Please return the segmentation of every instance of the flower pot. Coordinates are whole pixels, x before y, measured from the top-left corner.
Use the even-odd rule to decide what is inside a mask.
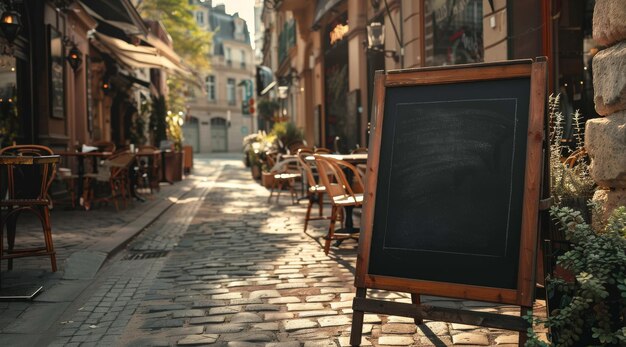
[[[251,172],[253,179],[255,179],[256,180],[261,178],[261,168],[257,165],[252,165],[251,168]]]
[[[274,174],[269,172],[263,172],[262,174],[261,181],[262,185],[267,188],[270,189],[274,183]]]

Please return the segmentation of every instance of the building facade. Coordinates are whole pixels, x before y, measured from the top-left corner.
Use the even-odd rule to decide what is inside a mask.
[[[237,14],[227,14],[224,5],[212,6],[212,1],[195,1],[195,17],[198,24],[213,33],[213,53],[210,58],[211,68],[209,72],[203,73],[204,91],[197,88],[192,92],[188,104],[188,115],[185,129],[185,142],[193,146],[198,152],[234,152],[241,151],[243,137],[257,131],[255,112],[249,100],[254,100],[254,81],[255,59],[247,23]],[[247,102],[246,107],[241,104]]]
[[[576,1],[537,0],[523,1],[489,0],[327,0],[309,1],[287,0],[265,0],[263,12],[264,33],[263,64],[271,67],[279,81],[275,97],[286,106],[282,109],[289,119],[304,129],[308,144],[333,148],[337,141],[338,151],[347,151],[357,145],[367,146],[374,71],[531,58],[547,56],[549,64],[549,91],[562,94],[564,114],[570,114],[578,108],[586,118],[595,118],[590,60],[598,45],[590,37],[594,0]],[[376,40],[368,42],[368,30]]]
[[[150,30],[133,5],[130,0],[114,0],[109,2],[68,0],[44,1],[4,1],[0,2],[2,13],[15,13],[19,23],[19,29],[14,37],[3,30],[0,40],[2,69],[0,73],[0,140],[2,145],[29,143],[43,144],[59,151],[74,150],[77,146],[102,141],[112,141],[120,148],[131,143],[140,145],[150,141],[146,136],[137,137],[135,126],[142,115],[142,106],[152,98],[166,93],[165,79],[167,73],[189,74],[172,48],[168,35],[158,23]],[[143,130],[145,134],[149,132],[146,125]]]

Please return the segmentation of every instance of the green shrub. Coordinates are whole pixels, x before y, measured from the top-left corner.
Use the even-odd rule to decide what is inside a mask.
[[[614,211],[603,230],[595,231],[584,221],[579,212],[567,207],[553,207],[550,212],[553,218],[559,223],[571,245],[571,249],[559,257],[557,263],[574,276],[576,280],[568,281],[561,278],[548,278],[548,293],[557,293],[560,298],[557,308],[552,311],[547,319],[534,319],[534,323],[542,324],[551,329],[552,337],[556,346],[621,346],[626,344],[626,238],[626,207],[622,206]],[[547,346],[540,341],[534,331],[530,328],[527,346]]]

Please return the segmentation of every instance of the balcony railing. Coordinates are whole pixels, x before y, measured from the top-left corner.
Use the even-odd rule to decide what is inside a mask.
[[[282,64],[287,57],[290,49],[295,46],[296,42],[296,30],[295,19],[285,23],[283,29],[279,35],[279,43],[278,56],[279,64]]]

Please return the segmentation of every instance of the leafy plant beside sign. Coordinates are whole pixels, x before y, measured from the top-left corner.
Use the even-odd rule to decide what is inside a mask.
[[[571,243],[571,248],[558,258],[557,263],[574,275],[575,280],[569,281],[556,277],[548,278],[548,292],[559,292],[560,301],[557,309],[553,310],[548,319],[528,318],[535,324],[542,324],[551,329],[552,339],[556,346],[621,346],[626,345],[626,208],[622,206],[614,211],[603,230],[594,230],[582,217],[580,212],[567,207],[553,207],[549,213],[558,223]],[[530,328],[527,346],[549,346],[544,342],[540,341],[536,333]]]

